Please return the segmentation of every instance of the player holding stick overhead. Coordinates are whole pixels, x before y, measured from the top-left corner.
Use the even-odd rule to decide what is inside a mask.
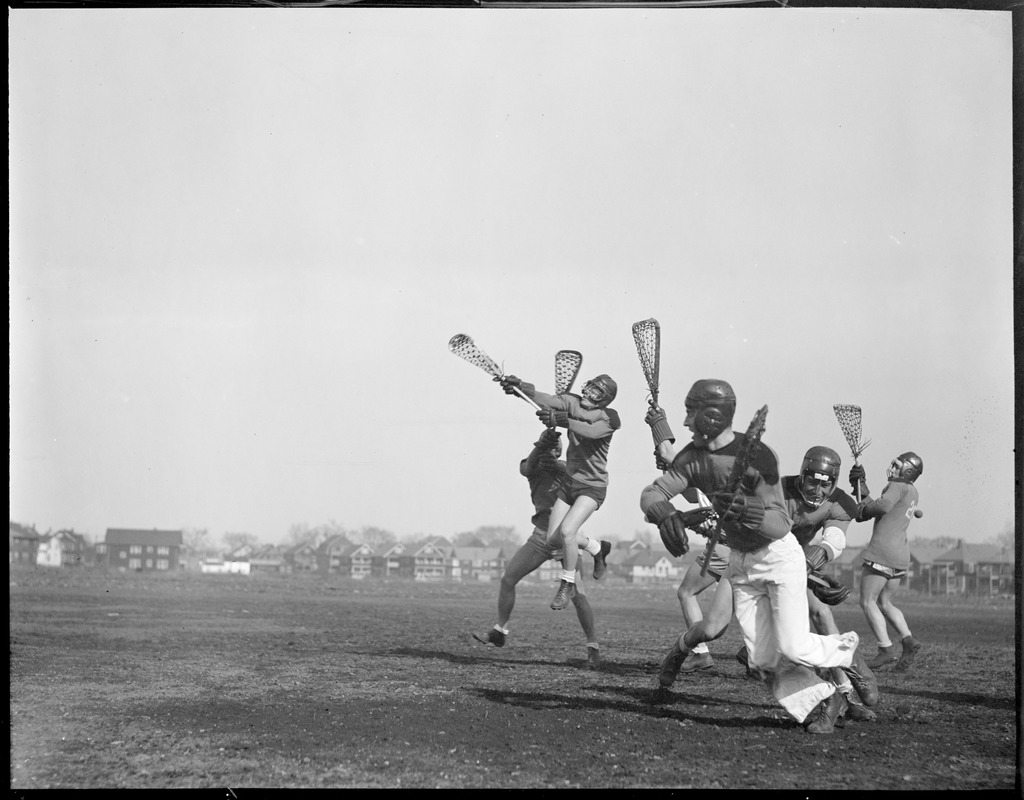
[[[922,646],[913,636],[902,612],[893,603],[894,591],[909,569],[909,545],[907,532],[911,519],[920,515],[917,506],[919,495],[914,483],[923,472],[923,461],[917,454],[908,451],[894,458],[887,471],[888,482],[879,499],[871,499],[865,480],[864,466],[855,464],[850,471],[850,482],[863,500],[856,516],[857,522],[874,519],[871,537],[861,555],[862,563],[860,590],[860,604],[878,644],[878,653],[869,663],[874,668],[898,661],[895,669],[902,671],[912,665]],[[887,622],[891,624],[899,636],[903,651],[897,656],[897,647],[889,639]]]
[[[581,396],[571,394],[551,395],[538,391],[533,384],[527,383],[512,375],[497,378],[506,393],[524,395],[541,408],[535,413],[549,428],[562,427],[567,429],[568,446],[566,452],[567,474],[551,512],[547,536],[548,544],[563,547],[563,568],[559,587],[551,604],[552,610],[560,610],[568,606],[576,592],[575,583],[576,564],[579,556],[577,538],[580,528],[605,500],[608,486],[607,460],[612,436],[621,424],[617,412],[608,407],[617,394],[616,382],[603,373],[588,381],[582,388]],[[606,570],[606,557],[611,548],[610,543],[591,540],[587,550],[594,556],[594,579],[599,580]]]
[[[787,510],[775,453],[759,441],[766,407],[757,414],[746,434],[738,435],[731,429],[736,400],[732,387],[720,379],[697,380],[686,397],[686,425],[694,437],[673,460],[670,469],[642,491],[640,505],[646,519],[659,527],[663,540],[679,542],[686,551],[686,529],[680,529],[682,518],[670,499],[692,487],[708,495],[719,517],[718,526],[725,534],[731,551],[729,567],[716,592],[716,602],[725,582],[731,586],[734,612],[749,654],[750,666],[767,674],[778,702],[811,733],[830,733],[847,705],[835,685],[816,676],[814,669],[839,666],[847,673],[865,705],[874,705],[878,698],[876,679],[857,652],[858,638],[855,631],[829,638],[810,632],[806,592],[807,572],[803,551],[791,532],[792,520]],[[704,620],[679,638],[664,661],[659,683],[669,683],[696,644],[703,639]],[[731,486],[739,465],[742,477],[735,488]]]
[[[493,628],[482,635],[473,634],[474,638],[483,643],[503,647],[509,633],[507,625],[512,615],[516,597],[516,585],[527,575],[535,571],[547,561],[553,559],[561,560],[562,550],[547,543],[547,532],[551,509],[557,498],[559,487],[566,474],[566,463],[560,460],[562,449],[560,432],[546,427],[528,456],[520,463],[520,473],[527,479],[535,511],[532,518],[533,531],[530,537],[516,552],[508,563],[501,579],[497,602],[498,618]],[[581,571],[577,568],[575,576],[576,592],[572,599],[582,628],[585,633],[589,668],[598,669],[600,664],[600,653],[593,612],[583,589]]]

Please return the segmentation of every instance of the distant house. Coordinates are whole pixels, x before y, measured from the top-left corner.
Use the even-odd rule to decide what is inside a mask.
[[[374,550],[370,545],[364,543],[354,544],[341,534],[329,538],[321,544],[318,554],[318,564],[323,575],[339,575],[347,577],[364,578],[372,575]]]
[[[640,583],[674,581],[680,580],[685,570],[666,550],[650,548],[643,548],[635,551],[616,566],[628,583]]]
[[[936,560],[949,551],[949,547],[939,547],[915,544],[910,546],[910,565],[908,572],[906,586],[913,590],[928,594],[936,593],[936,585],[942,581],[937,578],[939,574],[945,572],[945,565],[936,565]],[[944,588],[941,593],[945,593]]]
[[[183,534],[181,530],[107,529],[104,542],[96,544],[97,565],[121,571],[151,571],[164,572],[178,570],[181,563]]]
[[[453,559],[457,564],[458,575],[451,576],[463,580],[489,581],[500,579],[505,567],[505,558],[504,551],[499,547],[454,547],[452,551]]]
[[[402,559],[407,547],[402,541],[383,548],[373,556],[372,563],[373,575],[377,577],[397,577],[401,575]]]
[[[961,540],[956,547],[950,549],[935,559],[929,584],[933,594],[961,594],[990,596],[1000,594],[1015,594],[1015,554],[1011,548],[1004,548],[997,545],[965,543]]]
[[[84,563],[86,547],[85,537],[70,530],[60,530],[55,533],[40,536],[39,540],[36,563],[41,566],[65,567],[80,566]]]
[[[451,564],[449,560],[451,549],[443,546],[432,541],[426,540],[409,545],[398,558],[399,566],[399,575],[417,580],[441,580],[448,576],[450,572]]]
[[[40,536],[33,526],[24,526],[11,521],[9,526],[10,536],[10,564],[35,564],[38,551]]]
[[[249,555],[250,574],[286,574],[291,571],[291,567],[284,557],[285,548],[275,545],[267,545],[257,548]]]
[[[829,562],[822,568],[822,572],[835,579],[855,593],[859,590],[859,586],[862,562],[860,556],[864,547],[846,547],[837,558]]]
[[[307,573],[316,572],[318,568],[318,554],[317,547],[311,542],[302,542],[285,549],[283,555],[284,559],[288,564],[292,573]]]

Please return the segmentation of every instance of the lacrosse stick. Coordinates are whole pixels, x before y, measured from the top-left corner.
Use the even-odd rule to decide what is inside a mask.
[[[555,357],[555,394],[560,395],[570,392],[580,370],[583,358],[580,352],[573,350],[559,350]]]
[[[741,482],[748,467],[752,464],[760,446],[760,440],[765,429],[768,408],[765,404],[755,415],[747,429],[744,439],[738,449],[727,483],[725,491],[733,493],[739,490]],[[701,569],[701,576],[705,576],[715,547],[719,543],[723,531],[722,518],[718,517],[715,529],[709,537],[704,556],[704,562]]]
[[[860,406],[848,404],[835,404],[833,408],[843,434],[851,450],[855,465],[859,465],[859,457],[868,446],[871,440],[862,440],[862,411]],[[855,491],[855,498],[857,502],[861,502],[859,481]]]
[[[660,358],[660,326],[656,319],[651,318],[633,324],[632,332],[637,352],[651,396],[649,402],[652,407],[657,407],[659,384]]]
[[[450,351],[461,358],[478,367],[496,378],[503,378],[504,374],[499,366],[483,351],[477,346],[471,337],[465,334],[457,334],[450,339],[448,346]],[[513,387],[514,392],[537,410],[541,410],[540,406],[517,387]]]

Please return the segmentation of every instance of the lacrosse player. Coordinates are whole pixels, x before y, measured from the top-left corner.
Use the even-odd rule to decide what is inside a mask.
[[[503,647],[509,634],[508,625],[515,604],[517,584],[527,575],[535,571],[548,560],[561,559],[562,551],[547,543],[548,521],[562,480],[566,474],[566,463],[560,459],[562,451],[560,432],[546,428],[534,445],[532,451],[520,464],[520,472],[528,481],[535,512],[531,519],[533,531],[530,537],[516,552],[508,563],[500,583],[498,598],[498,621],[485,635],[472,634],[474,638],[483,643]],[[582,587],[582,575],[578,569],[575,574],[577,591],[572,600],[586,637],[589,669],[597,669],[600,665],[600,654],[592,609]]]
[[[709,497],[721,523],[731,551],[729,566],[719,585],[731,584],[734,612],[748,651],[750,667],[766,674],[778,702],[811,733],[831,733],[838,718],[846,711],[846,701],[835,685],[818,677],[814,668],[842,667],[866,706],[873,706],[878,700],[877,682],[858,652],[858,636],[852,631],[837,637],[810,633],[807,594],[807,570],[802,548],[791,532],[792,522],[783,493],[776,454],[767,445],[759,444],[736,492],[725,491],[734,461],[744,448],[746,434],[737,435],[732,428],[736,399],[730,384],[718,379],[697,380],[686,397],[686,425],[694,437],[672,460],[670,469],[642,491],[640,505],[646,519],[659,527],[663,539],[677,557],[688,549],[684,516],[669,501],[693,486]],[[663,662],[659,682],[663,688],[671,684],[695,644],[720,636],[722,631],[707,631],[705,619],[680,636]],[[661,449],[670,456],[670,445]]]
[[[551,395],[538,391],[533,384],[527,383],[512,375],[500,377],[499,381],[507,394],[514,394],[518,389],[542,408],[535,413],[548,428],[567,427],[566,475],[550,515],[546,541],[552,545],[561,544],[563,552],[560,584],[550,607],[554,610],[565,609],[576,593],[575,579],[579,545],[577,538],[580,528],[605,500],[608,483],[607,461],[612,435],[621,425],[617,412],[607,407],[616,397],[617,386],[614,380],[605,373],[585,382],[580,396],[570,393]],[[606,570],[606,557],[611,549],[611,543],[590,539],[586,548],[594,557],[594,579],[599,580]]]
[[[874,519],[871,538],[861,555],[862,563],[860,590],[860,604],[877,642],[878,652],[869,663],[873,669],[899,660],[895,669],[902,671],[912,665],[922,646],[913,636],[902,612],[892,602],[893,593],[909,567],[909,546],[907,533],[911,518],[921,515],[917,508],[919,493],[914,483],[923,472],[923,460],[914,452],[906,452],[894,458],[887,471],[888,482],[879,499],[871,500],[865,480],[865,469],[857,463],[850,469],[850,480],[855,492],[859,489],[862,502],[856,516],[857,522]],[[887,621],[896,631],[903,649],[898,657],[896,645],[888,637]]]

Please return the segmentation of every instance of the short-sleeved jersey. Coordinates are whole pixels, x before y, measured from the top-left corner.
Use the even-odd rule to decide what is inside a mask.
[[[558,496],[560,485],[566,474],[566,463],[560,459],[551,466],[546,467],[539,463],[531,472],[527,472],[529,459],[523,459],[520,469],[522,474],[527,478],[530,489],[531,498],[535,511],[530,520],[535,527],[547,531],[551,510]]]
[[[798,490],[800,476],[783,476],[782,485],[787,507],[793,522],[792,532],[802,547],[808,546],[819,531],[826,527],[836,527],[845,533],[856,514],[858,503],[844,491],[838,487],[815,509],[804,502]]]
[[[692,486],[698,489],[710,498],[716,493],[726,489],[731,470],[746,434],[736,433],[732,442],[714,452],[702,447],[698,448],[691,442],[678,453],[667,471],[642,491],[640,505],[645,517],[654,503],[670,500]],[[748,552],[760,549],[775,539],[781,538],[790,531],[792,521],[787,510],[781,484],[778,458],[774,451],[762,442],[751,467],[741,484],[742,492],[761,499],[765,510],[764,517],[756,531],[742,523],[730,522],[723,526],[729,547],[733,550]]]
[[[617,412],[610,408],[598,409],[584,409],[578,396],[572,394],[550,395],[536,391],[532,399],[541,407],[567,412],[568,424],[566,456],[566,467],[569,478],[579,485],[596,488],[607,487],[609,482],[607,467],[608,457],[612,435],[621,425]]]
[[[889,482],[879,498],[866,502],[858,517],[859,521],[874,517],[871,539],[861,554],[862,558],[896,569],[908,569],[910,560],[908,529],[919,499],[918,489],[912,484],[900,478]]]

